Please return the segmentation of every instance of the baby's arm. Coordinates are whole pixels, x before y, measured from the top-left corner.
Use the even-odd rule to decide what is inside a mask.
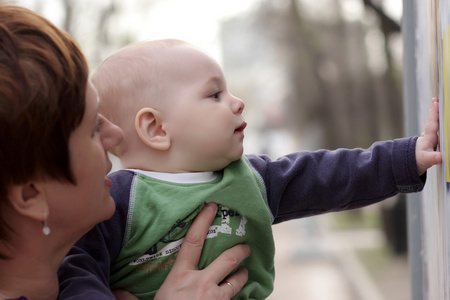
[[[434,165],[442,163],[442,154],[436,150],[439,138],[438,139],[439,119],[439,104],[437,98],[433,98],[426,125],[424,131],[417,140],[416,145],[416,160],[419,177],[424,174],[428,168]]]

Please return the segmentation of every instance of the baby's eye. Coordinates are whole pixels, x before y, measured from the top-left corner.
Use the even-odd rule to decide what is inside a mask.
[[[219,99],[220,95],[221,92],[216,92],[212,94],[211,93],[210,97],[215,99]]]

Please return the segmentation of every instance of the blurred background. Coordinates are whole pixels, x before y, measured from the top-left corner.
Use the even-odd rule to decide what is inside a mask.
[[[92,69],[113,52],[130,43],[148,39],[176,38],[185,40],[201,47],[214,56],[223,67],[231,92],[246,102],[244,116],[249,124],[246,130],[245,153],[267,153],[273,158],[298,150],[368,147],[375,141],[403,137],[402,84],[402,39],[400,28],[403,0],[102,0],[24,0],[15,2],[40,13],[74,36],[80,44]],[[277,278],[272,300],[287,299],[379,300],[388,299],[405,300],[411,298],[407,256],[406,211],[405,199],[400,196],[363,209],[302,219],[273,226],[277,249],[276,262]]]

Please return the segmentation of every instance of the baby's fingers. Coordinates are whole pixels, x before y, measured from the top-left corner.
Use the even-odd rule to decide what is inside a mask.
[[[433,98],[432,101],[431,107],[429,111],[427,121],[425,126],[424,133],[421,135],[424,136],[430,135],[436,136],[439,129],[439,103],[437,98]]]

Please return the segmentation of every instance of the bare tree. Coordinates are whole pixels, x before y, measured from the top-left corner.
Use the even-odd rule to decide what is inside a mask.
[[[314,19],[301,5],[302,1],[290,0],[285,7],[279,7],[272,1],[264,1],[254,16],[230,20],[224,27],[225,60],[229,51],[238,56],[241,51],[233,50],[232,47],[239,47],[243,53],[246,49],[252,49],[252,55],[237,60],[245,62],[246,68],[240,68],[229,80],[234,89],[246,94],[238,95],[248,100],[250,106],[254,103],[261,104],[265,98],[278,97],[283,106],[284,120],[275,123],[268,121],[261,125],[261,138],[275,126],[287,126],[294,136],[307,140],[320,140],[318,144],[305,144],[308,149],[313,147],[332,149],[343,147],[367,147],[377,140],[397,138],[403,136],[401,72],[393,60],[389,43],[390,36],[399,33],[400,28],[396,22],[388,17],[381,8],[371,1],[363,0],[366,7],[366,14],[375,14],[377,22],[370,24],[363,22],[347,22],[339,13],[339,1],[335,1],[327,19],[320,18]],[[386,233],[396,252],[402,254],[405,250],[405,231],[401,224],[394,224],[391,220],[404,220],[404,201],[395,202],[394,206],[385,209]],[[381,32],[384,45],[380,52],[387,66],[381,71],[373,72],[368,63],[370,50],[365,40],[368,33],[377,30]],[[280,75],[279,70],[271,71],[269,64],[274,61],[282,66],[285,85],[279,85],[274,93],[271,87]],[[248,90],[248,86],[252,84],[242,78],[250,78],[258,81],[257,94]],[[311,137],[310,132],[320,135]],[[232,74],[232,70],[226,70]]]

